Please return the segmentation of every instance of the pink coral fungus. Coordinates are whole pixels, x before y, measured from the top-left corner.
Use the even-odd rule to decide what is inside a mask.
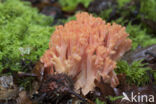
[[[57,26],[55,31],[51,37],[50,43],[49,44],[49,48],[45,53],[41,59],[41,62],[45,64],[44,65],[46,68],[51,70],[51,72],[61,73],[65,73],[68,75],[72,76],[72,77],[75,81],[75,89],[77,90],[81,88],[84,95],[86,95],[88,92],[93,90],[95,86],[94,80],[100,81],[102,76],[104,82],[106,83],[110,83],[111,87],[115,87],[119,84],[118,79],[114,70],[116,66],[116,60],[120,59],[123,54],[130,49],[131,45],[131,41],[128,37],[129,33],[128,35],[125,31],[125,27],[123,27],[117,24],[113,23],[114,24],[107,23],[100,18],[97,18],[92,16],[85,12],[81,12],[77,14],[76,15],[76,20],[73,20],[67,23],[63,26],[61,25]]]

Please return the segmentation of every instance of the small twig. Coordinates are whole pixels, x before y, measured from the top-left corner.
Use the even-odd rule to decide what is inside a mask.
[[[21,77],[26,77],[24,76],[29,77],[36,77],[39,76],[33,73],[28,73],[22,72],[18,72],[18,75]]]

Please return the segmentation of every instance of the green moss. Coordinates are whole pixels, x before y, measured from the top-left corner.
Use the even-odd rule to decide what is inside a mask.
[[[24,90],[31,91],[33,87],[33,85],[32,84],[35,78],[33,77],[27,77],[25,78],[16,80],[18,81],[16,82],[20,85],[19,86],[24,88]]]
[[[148,81],[149,83],[149,77],[147,73],[148,70],[152,70],[149,68],[143,66],[145,65],[140,62],[142,61],[135,61],[130,65],[129,66],[127,62],[122,60],[123,61],[119,61],[117,64],[117,68],[116,71],[118,74],[121,73],[126,75],[126,79],[129,84],[134,84],[140,86],[146,84]]]
[[[119,6],[119,7],[123,7],[123,6],[131,1],[132,0],[117,0],[117,2]]]
[[[101,11],[99,15],[102,19],[107,20],[109,19],[110,15],[111,11],[112,13],[112,8],[111,8]]]
[[[106,103],[101,101],[98,99],[96,99],[96,104],[106,104]]]
[[[76,20],[75,14],[74,16],[71,16],[66,19],[61,19],[61,22],[64,24],[72,20]]]
[[[146,29],[140,27],[142,26],[138,25],[131,25],[131,23],[129,23],[126,28],[126,31],[130,34],[129,38],[130,37],[131,40],[132,38],[132,48],[133,50],[137,48],[139,45],[143,47],[154,44],[156,44],[156,38],[152,36],[152,35],[147,33]]]
[[[2,71],[2,69],[21,70],[22,69],[21,60],[30,60],[34,62],[39,59],[39,57],[43,54],[44,50],[48,48],[48,42],[51,34],[54,29],[55,28],[50,27],[51,22],[52,24],[52,19],[41,14],[39,14],[36,8],[32,8],[28,2],[22,2],[19,0],[5,0],[5,2],[1,3],[0,4],[0,71]]]
[[[84,7],[87,8],[92,0],[59,0],[60,5],[61,5],[63,10],[66,11],[73,11],[75,8],[76,10],[76,8],[79,4],[83,4]]]
[[[108,96],[107,98],[112,102],[117,101],[115,100],[121,99],[124,97],[122,96]]]
[[[144,18],[152,20],[156,22],[156,0],[141,0],[140,3],[141,1],[140,6],[140,11],[144,17]],[[140,16],[141,16],[141,15],[140,14]]]
[[[119,17],[121,18],[118,18],[115,20],[110,21],[113,23],[114,22],[123,26],[127,23],[128,23],[129,20],[128,20],[123,17]]]

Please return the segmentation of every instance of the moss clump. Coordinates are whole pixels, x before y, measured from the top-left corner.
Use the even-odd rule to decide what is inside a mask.
[[[121,99],[124,97],[122,96],[107,96],[108,99],[112,102],[117,101],[115,100]]]
[[[144,17],[144,18],[152,20],[156,22],[156,0],[141,0],[140,3],[141,1],[140,6],[140,11]]]
[[[145,65],[140,62],[142,61],[135,61],[130,65],[129,66],[127,62],[122,60],[123,61],[119,61],[117,64],[117,68],[116,71],[119,75],[119,73],[124,73],[126,75],[126,79],[129,84],[134,84],[140,86],[146,84],[148,81],[149,83],[149,77],[147,73],[148,69],[149,70],[151,69],[143,66]]]
[[[33,84],[32,84],[34,80],[34,77],[28,77],[24,78],[22,80],[22,78],[17,80],[17,82],[19,85],[19,86],[24,88],[24,90],[29,91],[31,91],[33,87]]]
[[[111,14],[113,9],[111,8],[101,11],[99,15],[102,19],[107,20],[109,19],[110,15]]]
[[[132,0],[117,0],[117,2],[120,8],[124,6]]]
[[[76,20],[75,14],[74,16],[71,16],[66,19],[61,19],[60,21],[64,24],[72,20]]]
[[[96,99],[96,104],[106,104],[106,103],[101,101],[98,99]]]
[[[63,10],[66,11],[73,11],[75,8],[76,10],[76,8],[79,4],[83,4],[84,7],[87,8],[92,0],[59,0],[60,5],[61,5]]]
[[[44,16],[44,15],[38,13],[37,9],[31,7],[29,3],[27,2],[23,2],[19,0],[5,0],[4,2],[0,2],[0,71],[2,71],[2,69],[9,69],[18,71],[19,70],[23,69],[22,65],[21,64],[21,60],[30,60],[34,63],[40,57],[46,48],[48,48],[48,42],[51,34],[53,30],[54,29],[49,26],[52,22],[52,18]]]
[[[132,48],[133,50],[137,48],[139,45],[143,47],[154,44],[156,44],[156,38],[152,37],[152,35],[147,33],[146,29],[141,28],[141,26],[139,25],[131,25],[131,23],[129,23],[126,28],[127,31],[130,35],[130,40],[131,38],[133,42],[132,43]]]

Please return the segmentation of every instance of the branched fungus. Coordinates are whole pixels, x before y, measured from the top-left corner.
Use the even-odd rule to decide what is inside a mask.
[[[120,25],[113,23],[114,24],[107,23],[100,18],[97,18],[92,16],[85,12],[81,12],[77,14],[76,15],[76,20],[73,20],[67,23],[63,26],[61,25],[57,26],[55,31],[51,37],[50,43],[49,44],[49,48],[41,58],[41,62],[44,63],[44,67],[48,69],[50,69],[50,74],[57,73],[64,73],[72,77],[75,81],[75,85],[74,85],[76,90],[81,89],[83,94],[86,95],[88,92],[93,90],[95,86],[94,80],[100,81],[102,76],[105,83],[110,83],[111,87],[116,87],[119,83],[118,79],[114,70],[116,66],[116,61],[121,58],[125,52],[129,50],[131,47],[131,39],[127,38],[129,34],[125,33],[125,28]]]

